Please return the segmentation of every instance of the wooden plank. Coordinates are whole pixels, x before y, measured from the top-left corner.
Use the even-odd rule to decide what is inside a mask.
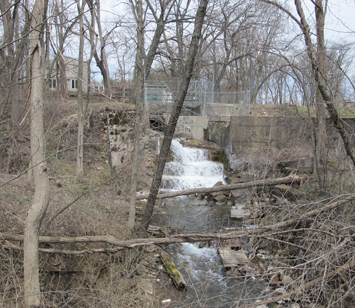
[[[235,250],[235,247],[233,250],[231,246],[226,246],[224,247],[219,247],[218,249],[220,256],[222,260],[223,268],[224,266],[225,270],[229,270],[236,267],[240,267],[244,265],[249,263],[249,260],[246,255],[243,249]]]

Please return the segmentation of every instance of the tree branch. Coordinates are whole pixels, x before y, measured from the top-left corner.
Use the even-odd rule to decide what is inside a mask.
[[[169,198],[177,196],[194,194],[201,193],[205,193],[218,192],[238,189],[242,189],[250,187],[261,186],[273,185],[300,182],[302,178],[296,175],[292,175],[282,178],[273,179],[259,180],[250,182],[234,184],[225,185],[207,188],[194,188],[180,191],[176,191],[157,195],[157,199],[162,199]],[[139,195],[136,199],[146,199],[149,195]]]
[[[282,222],[253,229],[240,229],[224,233],[189,234],[178,234],[163,238],[144,238],[125,240],[120,240],[110,235],[102,236],[63,237],[39,236],[39,242],[44,243],[58,244],[79,243],[106,243],[115,246],[122,247],[122,249],[129,249],[142,246],[177,243],[190,242],[195,242],[215,240],[239,238],[245,236],[253,237],[253,236],[267,232],[271,230],[273,231],[295,225],[303,219],[316,216],[322,212],[332,210],[339,206],[352,201],[355,200],[355,194],[351,194],[349,195],[341,196],[342,198],[327,204],[320,208],[309,211],[298,217],[287,220]],[[23,241],[23,235],[17,234],[12,234],[0,233],[0,239],[11,241]],[[309,230],[307,229],[300,229],[300,231],[305,230]]]

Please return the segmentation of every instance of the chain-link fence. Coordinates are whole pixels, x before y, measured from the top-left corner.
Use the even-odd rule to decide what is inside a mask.
[[[219,107],[224,107],[224,110],[228,110],[226,116],[234,115],[245,116],[250,115],[250,97],[249,92],[214,92],[213,82],[209,81],[191,81],[189,87],[184,103],[184,108],[189,110],[195,115],[210,115],[211,112],[218,113],[216,109]],[[168,106],[173,103],[176,96],[180,89],[181,81],[174,80],[176,81],[147,81],[144,86],[145,95],[144,95],[146,102],[152,105]]]

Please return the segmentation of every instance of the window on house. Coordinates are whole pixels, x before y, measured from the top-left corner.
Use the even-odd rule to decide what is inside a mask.
[[[74,80],[73,78],[72,83],[72,89],[77,89],[77,80]]]
[[[49,88],[53,89],[57,87],[57,84],[56,79],[52,78],[50,78],[49,81]]]

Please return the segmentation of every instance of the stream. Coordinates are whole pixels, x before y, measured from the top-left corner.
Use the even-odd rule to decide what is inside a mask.
[[[247,300],[256,299],[265,287],[265,283],[258,281],[255,277],[243,278],[230,278],[225,272],[215,243],[202,244],[198,243],[183,243],[168,246],[167,251],[171,254],[176,265],[182,274],[187,284],[187,289],[183,292],[177,291],[173,286],[161,289],[159,297],[172,300],[168,307],[237,307]],[[181,196],[173,198],[166,199],[156,211],[151,224],[169,227],[175,232],[186,233],[201,233],[217,231],[223,228],[240,226],[239,222],[230,220],[231,206],[226,204],[217,204],[205,199],[191,198],[187,196]],[[224,183],[224,171],[223,164],[210,161],[208,150],[184,147],[176,140],[173,140],[171,148],[173,157],[172,162],[167,163],[164,171],[162,192],[181,190],[193,188],[211,187],[220,181]]]

